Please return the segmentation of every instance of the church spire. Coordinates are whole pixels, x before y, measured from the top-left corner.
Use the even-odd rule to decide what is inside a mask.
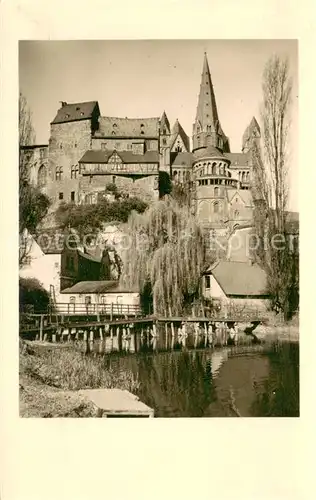
[[[195,122],[193,126],[193,151],[210,145],[225,150],[229,149],[228,140],[221,128],[219,120],[214,90],[210,73],[208,61],[206,52],[204,54],[204,60],[197,109]]]

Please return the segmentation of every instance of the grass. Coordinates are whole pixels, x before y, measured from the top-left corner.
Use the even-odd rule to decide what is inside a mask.
[[[131,372],[115,372],[104,368],[102,357],[96,357],[86,356],[72,347],[54,347],[32,346],[20,340],[20,415],[32,417],[83,417],[94,416],[94,407],[84,399],[77,391],[90,388],[117,388],[135,392],[140,385]]]

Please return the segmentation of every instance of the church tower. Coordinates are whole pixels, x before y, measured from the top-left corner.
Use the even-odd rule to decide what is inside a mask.
[[[211,146],[218,148],[224,152],[229,152],[229,141],[222,129],[219,120],[215,96],[206,53],[205,52],[204,59],[203,68],[195,122],[193,125],[193,153],[197,150]]]

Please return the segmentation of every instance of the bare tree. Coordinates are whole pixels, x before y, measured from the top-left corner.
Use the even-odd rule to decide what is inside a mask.
[[[275,208],[274,212],[275,216],[275,224],[278,231],[284,231],[285,215],[288,199],[288,134],[290,123],[289,116],[290,112],[292,85],[292,81],[289,75],[289,70],[288,61],[280,59],[278,56],[274,56],[267,62],[263,76],[263,103],[261,112],[261,116],[263,125],[263,135],[264,157],[267,168],[267,175],[268,179],[267,186],[267,191],[269,206]]]
[[[293,287],[297,287],[298,259],[291,249],[286,226],[288,194],[288,135],[290,124],[290,114],[292,83],[287,60],[282,60],[277,56],[273,56],[268,61],[263,72],[263,101],[261,113],[263,128],[263,152],[258,141],[254,139],[252,144],[253,178],[252,192],[255,206],[254,215],[254,221],[255,231],[258,238],[258,245],[254,254],[267,271],[269,290],[271,294],[273,308],[284,313],[284,317],[288,317],[291,311],[290,297],[293,296]],[[292,273],[293,267],[297,267],[297,272]]]
[[[46,196],[30,184],[30,170],[32,166],[33,159],[33,155],[22,147],[33,145],[35,141],[35,132],[32,123],[31,112],[24,94],[20,93],[19,98],[19,232],[20,236],[19,257],[19,265],[23,267],[31,251],[31,242],[30,233],[34,232],[39,222],[44,218],[47,213],[50,202]]]

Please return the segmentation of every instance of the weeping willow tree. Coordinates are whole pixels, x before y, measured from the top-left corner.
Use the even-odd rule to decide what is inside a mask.
[[[152,303],[154,313],[165,315],[176,315],[182,313],[195,302],[200,300],[200,277],[205,265],[205,245],[202,231],[197,222],[190,213],[189,208],[180,205],[171,198],[167,197],[155,203],[143,214],[132,214],[126,226],[127,243],[122,253],[123,263],[123,270],[121,278],[122,284],[128,287],[138,287],[144,300]]]

